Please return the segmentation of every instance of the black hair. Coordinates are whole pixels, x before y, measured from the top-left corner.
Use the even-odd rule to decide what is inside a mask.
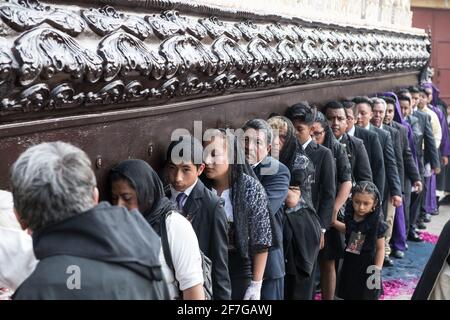
[[[297,120],[308,125],[312,125],[314,121],[314,114],[312,109],[307,102],[302,102],[295,104],[288,108],[285,114],[286,117],[293,122],[293,121]]]
[[[347,110],[351,109],[355,115],[356,113],[356,107],[355,103],[351,100],[345,99],[347,100],[342,100],[341,102],[345,110],[346,117],[348,117],[348,112]]]
[[[326,114],[327,110],[330,109],[336,110],[339,109],[344,109],[345,112],[345,108],[343,104],[343,103],[340,102],[336,100],[332,100],[334,101],[330,101],[324,105],[322,109],[322,113]]]
[[[357,194],[358,193],[363,193],[368,194],[373,196],[374,202],[374,207],[377,207],[380,203],[380,196],[379,191],[375,184],[373,182],[367,181],[359,181],[352,189],[352,194],[353,196]]]
[[[426,92],[425,88],[421,87],[418,89],[419,93],[423,93],[424,94],[428,97],[429,95],[427,91]]]
[[[403,95],[399,95],[398,98],[399,101],[408,101],[411,105],[411,98],[409,96]]]
[[[268,119],[275,117],[281,116],[281,114],[277,112],[273,112],[269,115]]]
[[[352,109],[355,105],[355,103],[351,100],[342,100],[341,102],[344,108],[347,109]]]
[[[369,97],[365,96],[359,96],[354,98],[353,99],[353,103],[354,101],[355,105],[364,103],[369,105],[369,106],[372,110],[374,105],[373,102]]]
[[[392,97],[382,96],[381,98],[387,103],[385,104],[389,104],[394,105],[395,108],[396,102]]]
[[[397,91],[397,95],[402,95],[410,93],[410,91],[406,88],[402,88]]]
[[[178,140],[172,141],[169,145],[166,154],[166,163],[179,163],[180,161],[187,162],[189,161],[197,167],[197,170],[203,162],[203,147],[199,140],[189,134],[184,136],[180,136]],[[181,150],[175,155],[172,154],[175,147],[177,147]],[[184,151],[189,151],[189,155],[184,155]]]
[[[243,125],[242,129],[245,133],[248,129],[253,129],[259,131],[261,130],[265,132],[266,135],[267,145],[269,145],[272,143],[273,135],[271,126],[264,120],[262,119],[253,119],[248,121]]]
[[[411,94],[415,93],[419,93],[420,91],[418,90],[420,89],[414,86],[410,86],[408,89],[408,90]]]

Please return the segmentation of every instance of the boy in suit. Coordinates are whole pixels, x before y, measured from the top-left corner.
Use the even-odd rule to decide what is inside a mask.
[[[322,228],[321,243],[320,249],[323,249],[325,239],[324,235],[331,226],[336,195],[336,180],[330,177],[335,177],[336,173],[336,166],[333,155],[331,150],[313,141],[311,137],[313,133],[314,115],[310,106],[306,103],[297,103],[286,110],[286,117],[290,119],[297,131],[297,136],[306,154],[314,164],[315,168],[315,181],[312,185],[312,198],[314,207],[320,219]],[[313,286],[314,275],[310,278],[312,282],[307,284]]]
[[[200,248],[205,255],[212,260],[213,300],[229,300],[231,296],[231,284],[228,269],[228,227],[226,215],[221,200],[208,189],[198,177],[202,174],[205,166],[201,161],[197,162],[193,159],[202,159],[203,148],[200,142],[192,136],[182,136],[179,140],[170,142],[167,152],[167,161],[166,165],[169,187],[166,191],[166,195],[177,207],[184,216],[190,221],[197,236]]]

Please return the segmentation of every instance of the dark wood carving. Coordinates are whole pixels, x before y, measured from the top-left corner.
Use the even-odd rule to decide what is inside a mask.
[[[122,28],[123,30],[136,36],[143,40],[151,35],[152,29],[145,20],[139,17],[127,15],[116,11],[112,6],[106,6],[100,9],[91,8],[88,10],[83,10],[82,15],[94,32],[102,36],[118,30]]]
[[[119,9],[109,5],[103,6],[65,7],[32,0],[7,0],[0,5],[0,17],[6,27],[5,36],[0,39],[0,123],[27,113],[63,109],[77,113],[91,112],[103,107],[121,108],[130,103],[145,101],[149,104],[162,99],[189,99],[231,93],[289,86],[323,81],[342,80],[421,70],[429,59],[429,41],[426,35],[326,26],[316,27],[296,21],[267,21],[211,15],[199,14],[195,16],[182,14],[169,5],[166,10],[157,11],[163,4],[138,9]],[[111,3],[119,1],[97,1]]]
[[[83,19],[76,13],[69,10],[65,10],[49,6],[43,5],[37,0],[4,0],[5,4],[0,7],[0,15],[5,23],[15,30],[19,31],[23,31],[31,29],[44,23],[47,23],[60,30],[64,31],[73,36],[76,36],[84,30],[86,25]]]

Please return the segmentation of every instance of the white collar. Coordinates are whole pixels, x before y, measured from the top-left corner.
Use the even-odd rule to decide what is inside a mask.
[[[309,145],[312,140],[311,136],[302,146],[304,151],[305,149],[306,151],[307,146]]]
[[[184,191],[183,192],[186,196],[186,198],[189,197],[190,194],[196,185],[198,181],[198,177],[195,182],[188,188]],[[176,198],[181,192],[174,189],[172,185],[170,185],[171,194],[171,198],[173,199],[177,199]]]
[[[354,136],[355,134],[355,132],[356,128],[355,130],[355,125],[346,133],[350,136]]]
[[[370,125],[371,127],[370,121],[368,125],[364,127],[364,129],[369,130],[370,130]]]
[[[256,168],[265,158],[264,158],[255,164],[251,165],[252,169]]]

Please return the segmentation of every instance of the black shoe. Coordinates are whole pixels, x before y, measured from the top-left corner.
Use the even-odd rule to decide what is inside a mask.
[[[424,222],[423,221],[419,221],[417,224],[417,228],[421,230],[423,230],[427,228]]]
[[[394,262],[393,260],[388,257],[390,256],[385,256],[383,264],[384,267],[392,267],[394,266]]]
[[[431,222],[431,215],[427,213],[427,214],[424,215],[422,219],[423,222],[427,223]]]
[[[415,233],[411,233],[408,235],[408,239],[409,241],[418,242],[423,242],[423,240],[418,234],[414,232]]]
[[[398,259],[402,259],[404,256],[404,252],[400,250],[393,250],[391,254],[391,256],[392,256]]]
[[[449,205],[450,203],[450,195],[446,195],[443,199],[439,201],[439,205]]]

